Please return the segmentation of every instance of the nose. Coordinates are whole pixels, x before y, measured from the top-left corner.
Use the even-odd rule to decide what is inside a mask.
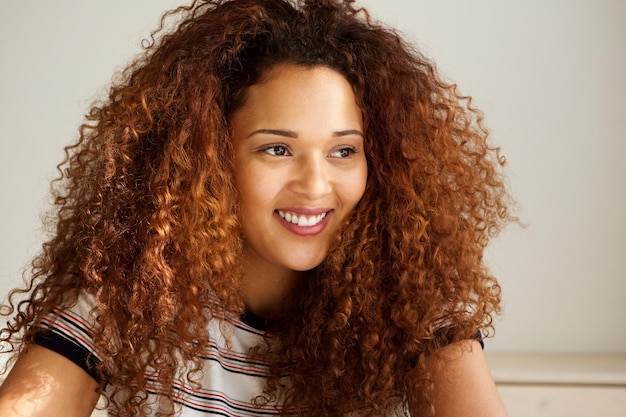
[[[300,161],[296,164],[293,185],[292,190],[299,194],[304,195],[307,199],[314,200],[321,198],[331,192],[332,186],[329,169],[326,159],[321,155],[302,157]]]

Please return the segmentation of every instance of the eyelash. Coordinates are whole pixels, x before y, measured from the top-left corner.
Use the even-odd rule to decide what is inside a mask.
[[[260,150],[273,156],[289,156],[289,150],[287,146],[283,144],[277,143],[279,144],[272,144],[264,147]],[[343,159],[348,158],[352,155],[358,152],[357,148],[351,146],[348,146],[335,150],[328,155],[332,155],[338,153],[338,152],[344,154],[343,156],[339,156],[336,158]],[[283,153],[278,153],[276,149],[280,149]]]
[[[336,151],[331,152],[331,155],[337,152],[341,152],[342,153],[347,151],[347,154],[344,156],[340,156],[341,159],[348,158],[352,155],[358,152],[358,151],[355,147],[348,146],[341,148],[336,150]]]
[[[279,144],[272,144],[260,149],[264,152],[269,154],[273,156],[286,156],[289,152],[288,148],[286,145],[278,143]],[[276,151],[277,147],[284,151],[284,153],[282,154],[277,154]]]

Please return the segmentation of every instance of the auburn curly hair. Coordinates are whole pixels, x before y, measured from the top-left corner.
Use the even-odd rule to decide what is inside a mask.
[[[154,369],[165,394],[172,396],[171,384],[181,361],[191,361],[201,370],[199,355],[209,344],[208,319],[245,311],[240,291],[242,240],[238,219],[237,189],[234,185],[229,118],[245,103],[247,87],[259,82],[272,65],[286,63],[309,67],[322,65],[340,72],[351,84],[363,113],[368,180],[364,196],[334,241],[327,257],[295,291],[290,317],[276,322],[271,332],[281,342],[257,353],[272,357],[271,376],[258,402],[280,401],[285,410],[295,410],[301,415],[379,415],[392,410],[408,410],[413,415],[434,415],[431,376],[422,359],[447,343],[472,337],[480,327],[486,336],[492,333],[492,317],[500,310],[500,287],[483,262],[483,250],[491,238],[511,219],[510,200],[503,180],[498,149],[489,145],[481,114],[470,101],[437,74],[434,64],[408,44],[394,31],[374,21],[351,0],[203,0],[167,13],[142,55],[115,79],[107,99],[91,107],[76,144],[66,147],[66,160],[58,166],[62,176],[52,184],[56,208],[53,234],[33,261],[29,287],[12,292],[8,312],[12,319],[0,338],[18,352],[31,342],[41,320],[58,306],[74,303],[82,290],[92,294],[97,304],[97,328],[93,336],[100,363],[97,370],[115,388],[110,400],[122,415],[145,415],[141,400],[145,395],[144,369]],[[163,29],[173,16],[178,20],[172,32]],[[291,377],[287,388],[279,382],[285,373]],[[15,297],[27,293],[29,298],[20,302]]]

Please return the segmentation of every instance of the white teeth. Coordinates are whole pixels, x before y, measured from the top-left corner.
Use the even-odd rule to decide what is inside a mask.
[[[313,226],[317,224],[322,221],[325,217],[327,213],[318,214],[320,215],[310,216],[302,215],[298,216],[297,214],[293,213],[278,211],[278,213],[282,218],[291,223],[296,224],[299,226]]]

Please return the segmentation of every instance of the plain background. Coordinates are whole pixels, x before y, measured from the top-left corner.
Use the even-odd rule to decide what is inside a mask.
[[[619,0],[534,0],[511,2],[496,0],[363,0],[373,16],[396,27],[434,61],[445,78],[456,82],[463,93],[473,96],[475,105],[484,111],[491,136],[507,158],[511,190],[519,202],[519,214],[528,227],[510,226],[490,247],[486,258],[503,286],[505,313],[498,323],[496,337],[488,342],[487,350],[505,352],[626,353],[626,114],[626,2]],[[40,217],[48,204],[48,184],[63,156],[62,148],[77,138],[77,128],[92,101],[103,96],[113,73],[123,67],[140,49],[140,43],[156,26],[162,12],[179,4],[176,0],[62,0],[46,2],[0,0],[0,299],[21,282],[21,271],[41,245]]]

